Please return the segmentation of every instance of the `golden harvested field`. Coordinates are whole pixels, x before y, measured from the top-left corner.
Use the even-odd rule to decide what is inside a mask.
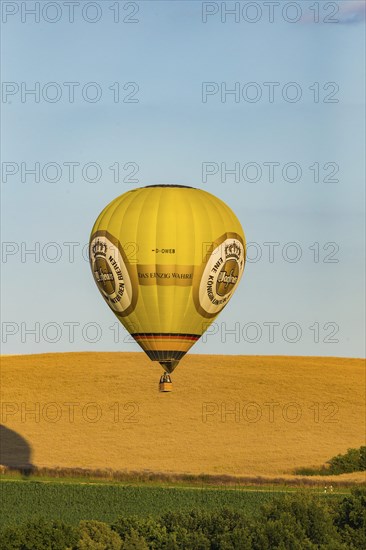
[[[162,370],[158,364],[150,362],[143,353],[60,353],[38,355],[2,357],[2,425],[18,434],[21,438],[6,430],[10,447],[3,448],[3,464],[11,461],[15,454],[36,466],[140,471],[144,470],[169,473],[216,474],[287,477],[296,467],[320,465],[334,455],[365,443],[365,381],[363,360],[334,358],[188,355],[173,374],[174,391],[169,394],[158,394],[157,385]],[[362,474],[349,474],[346,479],[363,480]]]

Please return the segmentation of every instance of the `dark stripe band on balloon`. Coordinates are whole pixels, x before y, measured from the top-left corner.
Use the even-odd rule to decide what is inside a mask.
[[[179,361],[186,353],[186,351],[168,350],[145,350],[145,352],[152,361],[166,361],[164,362],[171,361]]]
[[[166,338],[171,340],[172,339],[177,339],[190,340],[197,341],[200,337],[200,335],[192,334],[167,333],[135,333],[130,335],[136,339],[161,339]]]

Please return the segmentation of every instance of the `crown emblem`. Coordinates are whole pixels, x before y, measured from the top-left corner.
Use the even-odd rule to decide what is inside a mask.
[[[234,257],[238,259],[241,255],[241,248],[237,242],[233,240],[233,242],[227,245],[225,245],[225,252],[226,258]]]
[[[107,244],[103,242],[98,239],[92,248],[92,253],[93,251],[94,256],[103,255],[101,256],[106,256],[107,248]]]

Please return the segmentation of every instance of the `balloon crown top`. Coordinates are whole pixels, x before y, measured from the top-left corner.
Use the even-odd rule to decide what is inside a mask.
[[[164,187],[181,188],[196,189],[196,188],[189,186],[177,184],[157,184],[153,185],[149,185],[144,187],[145,188]]]

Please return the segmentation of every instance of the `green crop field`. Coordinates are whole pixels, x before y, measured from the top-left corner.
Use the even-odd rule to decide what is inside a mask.
[[[179,511],[195,509],[216,511],[225,507],[236,510],[242,510],[249,516],[257,513],[261,505],[282,494],[286,494],[287,490],[266,488],[255,490],[247,488],[213,489],[205,487],[187,488],[170,488],[154,486],[140,486],[99,483],[80,483],[32,481],[17,481],[3,480],[0,487],[1,497],[1,525],[14,525],[40,516],[49,519],[59,519],[74,525],[81,519],[94,519],[112,523],[118,516],[146,516],[150,514],[156,516],[169,511]],[[336,498],[342,491],[338,489],[336,493],[325,495],[319,492],[319,498]]]

